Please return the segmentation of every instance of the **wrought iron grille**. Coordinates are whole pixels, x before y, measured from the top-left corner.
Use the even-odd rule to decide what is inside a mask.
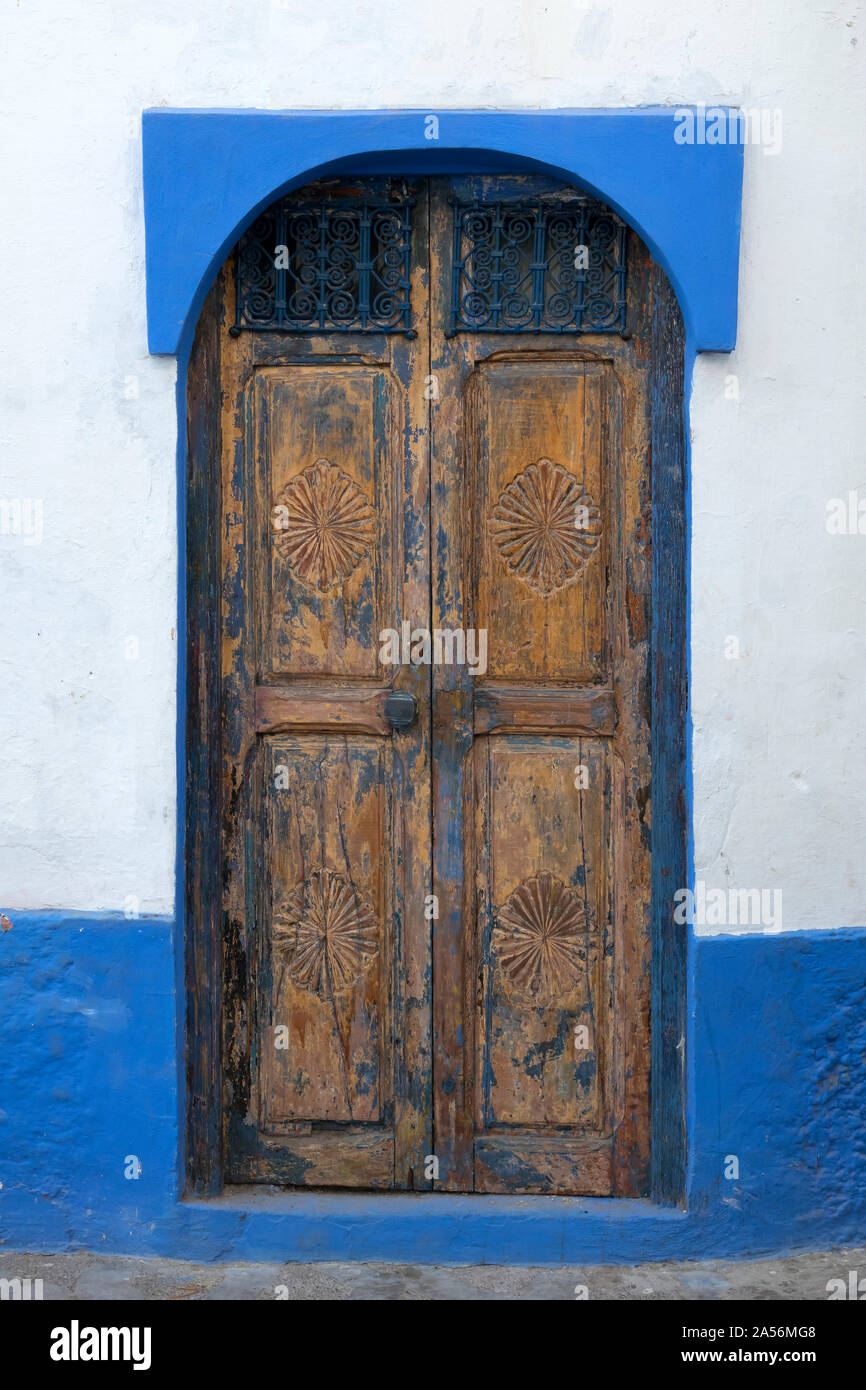
[[[360,202],[346,199],[329,199],[301,204],[286,198],[264,212],[244,235],[239,243],[237,313],[233,334],[245,329],[299,332],[376,332],[413,334],[410,328],[410,276],[411,198],[397,203]]]
[[[626,227],[608,208],[587,198],[565,203],[525,202],[455,203],[451,315],[450,334],[467,329],[476,332],[624,332],[626,317]]]

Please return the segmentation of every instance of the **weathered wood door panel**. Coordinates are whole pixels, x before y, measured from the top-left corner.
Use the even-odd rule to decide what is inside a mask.
[[[612,974],[611,889],[608,859],[612,781],[609,746],[603,741],[513,735],[477,739],[475,749],[476,841],[478,845],[476,959],[480,962],[476,1041],[475,1184],[479,1190],[528,1189],[610,1191],[611,1178],[610,1146],[595,1138],[605,1133],[614,1097],[608,1093],[612,1059],[604,1054],[609,1042]],[[591,790],[563,797],[563,787],[573,787],[575,766],[585,766]],[[589,1046],[576,1048],[576,1028],[585,1027]],[[549,932],[547,949],[539,942],[546,925]]]
[[[358,330],[322,312],[318,329],[238,332],[238,266],[229,262],[221,284],[222,823],[224,1169],[229,1180],[327,1186],[601,1194],[645,1192],[649,1149],[649,896],[650,892],[648,260],[629,235],[627,309],[617,332],[556,332],[543,322],[531,334],[507,326],[518,298],[501,290],[521,256],[538,281],[544,223],[572,228],[579,196],[547,180],[504,179],[334,183],[302,195],[336,223],[343,247],[357,234],[359,284],[397,263],[394,237],[375,229],[385,203],[407,203],[403,332],[377,330],[367,320],[392,309],[389,299],[358,291]],[[486,282],[500,302],[488,328],[459,323],[467,216],[522,245],[510,206],[535,204],[534,251],[496,250]],[[414,636],[484,633],[484,661],[431,661]],[[258,303],[286,317],[298,303],[265,266]],[[396,665],[383,662],[386,632],[410,649]],[[289,238],[291,211],[282,210],[262,235]],[[346,263],[341,250],[319,278],[324,302],[330,272]]]
[[[606,580],[611,534],[602,522],[610,482],[603,444],[616,389],[604,367],[562,354],[551,357],[527,349],[513,359],[497,357],[478,364],[466,387],[468,447],[472,450],[473,513],[489,523],[481,528],[470,556],[476,622],[491,634],[486,675],[489,680],[592,683],[604,677],[610,638]],[[532,524],[537,506],[551,506],[561,522],[556,546],[532,546]],[[584,528],[575,527],[581,508],[586,508]]]
[[[266,684],[304,677],[380,681],[378,632],[393,620],[402,554],[396,522],[395,469],[401,422],[401,391],[391,372],[380,367],[324,362],[292,368],[263,368],[253,378],[250,403],[254,433],[247,455],[258,463],[256,532],[261,549],[253,564],[265,587],[261,611],[260,670]],[[333,518],[321,545],[316,526],[322,512]]]

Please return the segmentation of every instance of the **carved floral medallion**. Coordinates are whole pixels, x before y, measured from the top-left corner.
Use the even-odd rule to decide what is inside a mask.
[[[276,497],[274,529],[275,547],[299,579],[320,592],[325,592],[343,583],[350,575],[374,541],[375,512],[359,487],[344,471],[322,457],[290,480]]]
[[[506,985],[519,993],[529,995],[538,1003],[554,1001],[570,993],[583,977],[590,937],[583,894],[551,873],[543,872],[519,884],[497,912],[492,935],[493,949]]]
[[[273,917],[272,936],[275,955],[287,967],[290,978],[300,987],[325,999],[352,988],[379,950],[378,923],[371,904],[350,881],[338,873],[326,869],[314,873],[300,883],[282,902]]]
[[[538,594],[546,596],[571,584],[577,579],[599,542],[601,531],[600,511],[579,482],[568,470],[547,458],[542,458],[515,477],[499,498],[490,518],[491,535],[509,570]]]

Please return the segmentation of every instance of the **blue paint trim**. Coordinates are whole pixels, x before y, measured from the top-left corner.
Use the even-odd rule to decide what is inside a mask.
[[[652,842],[651,1195],[658,1202],[681,1203],[685,1198],[688,1125],[686,1099],[688,998],[692,998],[686,932],[673,918],[675,887],[688,885],[691,869],[688,839],[692,819],[690,743],[691,728],[689,655],[690,481],[687,401],[695,352],[676,330],[670,285],[656,284],[652,299],[652,348],[651,352],[652,438]]]
[[[177,1196],[182,1197],[186,1186],[187,1110],[186,1074],[188,1041],[186,961],[184,928],[185,920],[186,863],[185,844],[187,817],[186,754],[186,724],[188,700],[187,652],[187,376],[192,342],[192,337],[178,361],[176,385],[177,433],[176,460],[176,507],[178,564],[177,579],[177,696],[175,737],[177,814],[175,840],[175,887],[174,920],[181,925],[176,935],[174,959],[176,1000],[175,1035],[177,1130]]]
[[[152,351],[178,351],[178,535],[186,537],[186,379],[193,334],[204,297],[239,234],[275,196],[325,173],[390,173],[544,172],[573,181],[608,202],[640,233],[678,292],[688,335],[686,384],[697,349],[732,347],[736,328],[736,287],[743,152],[738,146],[683,147],[673,140],[675,114],[669,110],[520,113],[452,112],[440,116],[440,144],[424,143],[424,113],[334,113],[180,112],[160,109],[143,115],[143,144],[148,270],[148,308]],[[186,671],[181,663],[178,684],[178,813],[176,918],[183,921],[184,877]],[[186,1030],[182,1008],[176,1013],[178,1192],[184,1181]],[[185,554],[179,553],[178,632],[186,632]],[[178,932],[175,963],[177,1000],[186,999],[183,942]]]
[[[153,353],[186,355],[206,291],[241,232],[276,196],[324,174],[341,172],[438,173],[496,172],[496,167],[553,174],[585,188],[612,206],[635,228],[670,278],[682,308],[688,333],[698,351],[733,349],[736,333],[738,260],[743,154],[742,145],[679,145],[674,141],[675,111],[668,108],[526,112],[440,111],[438,142],[425,140],[425,112],[277,112],[156,108],[143,114],[143,159],[149,347]]]
[[[679,147],[673,139],[675,114],[670,110],[532,113],[448,113],[449,129],[478,144],[459,149],[430,145],[412,150],[395,148],[405,130],[423,128],[423,113],[324,113],[184,112],[157,110],[144,113],[144,166],[148,253],[149,314],[164,309],[178,289],[177,271],[182,261],[198,286],[174,327],[180,330],[177,388],[178,422],[179,632],[186,632],[186,390],[189,356],[198,315],[205,295],[241,230],[279,193],[326,172],[390,174],[545,171],[571,180],[608,201],[640,232],[680,293],[687,333],[686,391],[698,345],[681,286],[691,284],[692,312],[704,326],[725,318],[719,307],[726,297],[731,344],[736,323],[736,282],[742,159],[740,146],[709,147]],[[184,919],[185,889],[186,760],[185,756],[186,670],[181,664],[178,683],[178,818],[176,856],[176,916]],[[682,1153],[656,1163],[662,1145],[655,1143],[653,1191],[660,1200],[683,1201],[685,1176]],[[670,1067],[658,1065],[660,1055],[654,1058],[654,1116],[660,1112],[659,1096],[683,1089]],[[199,254],[234,198],[237,206],[219,233],[222,239],[203,272]],[[187,1035],[183,1019],[178,1019],[178,1096],[185,1093]],[[657,234],[663,224],[680,235],[694,217],[697,251],[668,235],[665,249]],[[347,140],[360,142],[364,153],[315,164]],[[186,999],[183,940],[178,939],[178,999]],[[539,154],[572,159],[579,148],[581,168],[543,162]],[[677,832],[654,818],[654,847]],[[286,181],[286,133],[291,133],[292,167],[303,171]],[[185,1108],[178,1121],[181,1158],[185,1152]],[[666,808],[664,819],[680,824],[680,805]],[[690,766],[686,767],[686,804],[691,829]],[[654,882],[654,924],[660,912],[659,884]],[[659,1035],[659,995],[654,999],[654,1036]],[[654,925],[654,957],[661,961],[657,929]],[[688,493],[688,432],[686,427],[686,489]],[[706,274],[708,264],[723,271],[714,277]],[[521,143],[535,154],[511,152]],[[700,211],[707,221],[697,236]],[[686,188],[688,215],[681,215]],[[681,719],[681,708],[666,714]],[[646,229],[654,221],[656,236]]]
[[[694,1117],[688,1211],[623,1200],[387,1194],[293,1193],[233,1189],[211,1201],[180,1200],[174,1055],[178,1007],[171,919],[10,911],[13,929],[0,934],[0,1016],[4,1021],[4,1078],[0,1126],[0,1248],[50,1252],[73,1249],[206,1260],[386,1260],[457,1264],[475,1262],[519,1264],[612,1263],[787,1253],[866,1242],[866,1071],[866,928],[692,939],[694,990],[692,1068],[702,1103]],[[741,1162],[738,1182],[723,1179],[724,1157],[733,1152]],[[143,1165],[139,1180],[122,1177],[126,1155],[136,1154]]]

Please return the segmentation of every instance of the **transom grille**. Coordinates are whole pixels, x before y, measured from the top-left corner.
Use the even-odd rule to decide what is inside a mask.
[[[616,333],[625,330],[626,302],[626,227],[606,206],[585,197],[568,203],[543,201],[455,203],[450,332],[593,332]]]
[[[447,332],[623,333],[626,325],[626,226],[605,205],[587,197],[556,201],[542,197],[528,201],[454,202],[450,320]],[[411,337],[410,268],[412,197],[367,199],[327,196],[302,202],[288,196],[270,207],[241,238],[238,251],[236,334],[242,331],[400,333]]]
[[[410,198],[394,204],[331,198],[302,204],[287,198],[267,209],[239,242],[237,313],[233,334],[245,329],[299,332],[376,332],[412,334],[410,326]]]

